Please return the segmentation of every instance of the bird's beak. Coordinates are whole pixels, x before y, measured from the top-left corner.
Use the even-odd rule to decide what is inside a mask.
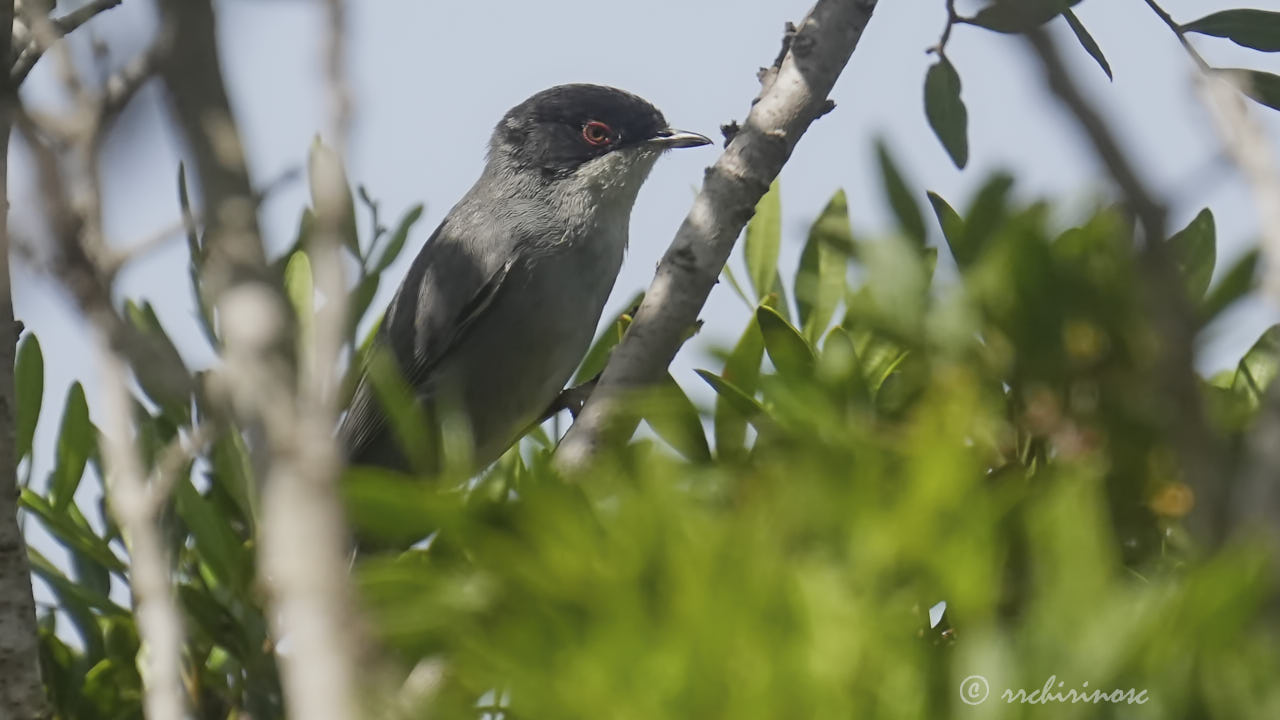
[[[664,148],[674,148],[697,147],[712,144],[712,140],[705,136],[694,132],[667,128],[658,132],[649,142]]]

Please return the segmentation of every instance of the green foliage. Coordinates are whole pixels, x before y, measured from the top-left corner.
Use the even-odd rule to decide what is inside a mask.
[[[957,205],[912,187],[880,146],[884,201],[896,220],[892,233],[854,232],[845,194],[833,195],[806,237],[794,283],[795,319],[790,318],[780,276],[781,208],[775,188],[761,204],[743,247],[753,295],[737,342],[697,375],[711,390],[690,395],[673,376],[629,400],[654,433],[607,451],[588,479],[570,485],[550,469],[555,436],[539,428],[478,478],[435,482],[362,467],[349,471],[342,488],[352,526],[370,545],[352,567],[366,626],[381,654],[369,667],[366,717],[674,718],[949,717],[974,712],[958,691],[963,678],[983,674],[993,691],[1041,688],[1052,675],[1072,688],[1140,688],[1149,702],[1086,712],[1153,718],[1268,716],[1280,703],[1271,559],[1245,540],[1220,548],[1195,546],[1183,526],[1196,501],[1180,470],[1177,426],[1155,369],[1164,349],[1144,303],[1130,222],[1113,207],[1092,208],[1064,227],[1049,201],[1016,201],[1010,176],[995,174]],[[257,481],[246,434],[201,395],[161,401],[141,381],[133,427],[145,468],[154,472],[175,445],[208,434],[196,459],[178,466],[161,520],[186,633],[182,671],[193,717],[284,717],[277,658],[257,577]],[[43,671],[58,718],[138,718],[142,712],[138,625],[127,599],[132,580],[128,545],[102,507],[92,519],[71,499],[83,482],[104,493],[95,428],[78,384],[61,412],[56,463],[45,483],[22,490],[21,505],[70,555],[63,565],[32,551],[32,566],[58,606],[41,612]],[[368,321],[369,299],[423,211],[411,207],[390,231],[362,188],[370,229],[343,247],[357,267],[346,350],[354,366],[367,365],[407,446],[427,452],[426,419],[383,356],[368,357],[354,327]],[[1229,449],[1222,482],[1231,482],[1280,363],[1280,325],[1266,333],[1234,368],[1201,383],[1210,423]],[[1238,260],[1212,285],[1218,238],[1207,210],[1167,241],[1203,326],[1254,287],[1256,254]],[[274,264],[304,333],[318,304],[310,272],[315,219],[309,209],[289,250]],[[19,352],[19,429],[39,420],[40,346],[28,335]],[[580,367],[578,382],[594,378],[629,327],[638,296],[606,326]],[[149,307],[130,304],[131,324],[163,347],[168,337]],[[960,272],[941,279],[933,271],[944,244]],[[927,198],[938,229],[921,212]]]
[[[957,168],[963,169],[968,161],[969,152],[967,138],[967,111],[961,97],[961,81],[956,69],[944,55],[927,70],[924,88],[924,102],[926,115],[932,129],[947,151]]]
[[[1216,12],[1189,23],[1182,25],[1182,30],[1230,39],[1238,45],[1267,52],[1280,52],[1280,12],[1248,9],[1235,9]]]

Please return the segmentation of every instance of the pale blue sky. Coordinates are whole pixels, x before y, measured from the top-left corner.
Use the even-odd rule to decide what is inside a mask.
[[[391,276],[399,278],[416,249],[478,174],[491,127],[506,109],[538,90],[558,83],[587,81],[616,85],[651,99],[675,125],[717,137],[721,122],[743,118],[757,87],[754,71],[775,57],[784,20],[800,20],[812,0],[655,0],[639,5],[556,0],[545,2],[366,0],[350,3],[352,78],[357,106],[348,173],[380,200],[388,223],[413,203],[426,203],[426,214]],[[921,102],[923,77],[945,19],[943,0],[883,0],[832,97],[839,107],[814,125],[783,172],[784,274],[791,273],[809,222],[836,188],[847,190],[856,231],[877,232],[889,227],[871,147],[874,136],[885,136],[915,188],[934,190],[960,205],[991,170],[1012,169],[1024,197],[1047,195],[1084,204],[1107,186],[1074,127],[1047,95],[1021,39],[957,27],[947,52],[962,76],[970,121],[971,167],[957,172],[926,126]],[[1256,217],[1244,184],[1220,159],[1218,141],[1191,88],[1191,65],[1171,33],[1140,0],[1085,0],[1076,11],[1107,54],[1117,79],[1112,84],[1066,33],[1062,20],[1053,23],[1078,80],[1102,107],[1154,186],[1171,202],[1173,226],[1182,226],[1206,204],[1218,219],[1220,269],[1256,237]],[[303,163],[312,136],[328,127],[321,62],[322,3],[300,0],[222,0],[218,5],[224,68],[255,178],[263,183]],[[153,235],[178,219],[174,178],[182,147],[164,121],[156,87],[145,89],[110,146],[105,175],[108,237],[122,246]],[[86,382],[91,408],[97,405],[93,345],[64,295],[21,263],[15,265],[16,315],[40,336],[47,360],[45,414],[37,436],[38,451],[48,458],[65,389],[73,378]],[[671,153],[659,163],[635,208],[630,251],[606,315],[648,283],[654,266],[681,221],[714,147]],[[149,298],[186,357],[203,366],[213,359],[194,322],[184,244],[177,239],[129,268],[120,279],[121,295]],[[702,316],[706,325],[673,366],[679,382],[706,398],[691,369],[709,364],[706,348],[735,338],[747,316],[739,300],[723,285],[716,288]],[[1214,327],[1200,366],[1207,370],[1228,366],[1277,316],[1277,308],[1257,300],[1233,312]],[[93,23],[120,63],[142,47],[154,25],[152,6],[144,0],[128,0]],[[291,237],[307,190],[297,181],[270,196],[263,218],[271,248],[281,249]],[[12,224],[19,234],[40,244],[29,166],[18,151],[11,166]],[[1280,71],[1280,58],[1236,47],[1224,39],[1196,38],[1200,51],[1214,64]],[[1165,9],[1181,21],[1239,4],[1280,11],[1278,0],[1164,0]],[[45,61],[33,73],[23,93],[29,102],[49,101],[57,89],[53,66]],[[1280,115],[1257,107],[1272,138],[1280,143]],[[385,302],[393,287],[384,283],[377,305]]]

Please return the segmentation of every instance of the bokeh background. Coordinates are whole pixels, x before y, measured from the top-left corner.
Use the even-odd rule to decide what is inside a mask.
[[[756,69],[773,61],[785,20],[800,20],[811,0],[656,0],[643,4],[540,2],[366,0],[349,3],[349,71],[355,106],[347,173],[381,203],[384,221],[391,224],[408,206],[425,202],[427,212],[409,242],[415,250],[479,173],[490,129],[506,109],[539,89],[565,82],[603,82],[635,92],[657,103],[674,125],[717,136],[720,123],[744,117],[757,88]],[[945,20],[944,0],[883,1],[832,96],[839,106],[808,131],[781,176],[784,238],[781,272],[789,278],[811,221],[836,189],[847,190],[855,232],[873,234],[889,229],[872,143],[878,136],[886,140],[915,188],[934,190],[959,205],[993,169],[1010,170],[1018,180],[1017,195],[1073,198],[1083,207],[1107,191],[1102,173],[1066,116],[1048,95],[1021,38],[957,26],[947,51],[961,75],[969,114],[970,166],[956,170],[926,125],[922,104],[922,80]],[[1152,185],[1171,207],[1170,227],[1181,227],[1207,204],[1218,220],[1220,270],[1255,241],[1258,226],[1247,189],[1224,156],[1191,82],[1192,64],[1165,25],[1139,0],[1087,0],[1075,9],[1109,58],[1115,77],[1112,83],[1076,43],[1061,19],[1051,23],[1078,79],[1102,109]],[[269,246],[279,253],[291,242],[307,192],[300,171],[313,137],[328,127],[321,4],[302,0],[223,0],[216,5],[225,75],[256,183],[272,187],[262,211]],[[185,149],[167,117],[160,88],[150,85],[130,107],[110,141],[103,169],[107,236],[122,248],[155,236],[179,220],[176,174]],[[44,247],[30,165],[19,142],[10,161],[11,223],[21,250],[14,266],[15,314],[39,335],[46,356],[45,407],[60,407],[70,381],[82,381],[94,409],[97,384],[87,327],[57,285],[39,269]],[[655,264],[680,223],[714,148],[672,153],[658,165],[635,208],[630,249],[606,317],[648,284]],[[199,367],[215,361],[198,328],[187,273],[186,245],[177,236],[128,266],[117,287],[122,296],[149,299],[185,357]],[[146,46],[156,27],[155,11],[146,0],[127,0],[70,39],[77,58],[92,68],[94,42],[105,43],[107,67],[121,65]],[[706,365],[709,349],[731,343],[745,308],[724,284],[714,291],[701,317],[706,324],[677,360],[672,372],[697,401],[711,396],[691,370]],[[1197,362],[1205,373],[1229,366],[1279,315],[1277,306],[1257,297],[1236,307],[1212,326]],[[1280,71],[1280,60],[1215,39],[1196,37],[1197,47],[1213,65]],[[23,88],[25,102],[56,107],[63,101],[55,65],[48,57]],[[1236,0],[1166,0],[1163,7],[1181,22],[1242,3]],[[36,458],[50,458],[56,424],[42,422],[36,436]],[[1280,141],[1280,115],[1259,113],[1271,136]],[[29,524],[36,545],[56,559],[60,551]],[[389,276],[403,274],[412,255],[406,251]],[[374,306],[387,302],[394,287],[385,283]],[[1252,0],[1251,7],[1280,9],[1274,0]]]

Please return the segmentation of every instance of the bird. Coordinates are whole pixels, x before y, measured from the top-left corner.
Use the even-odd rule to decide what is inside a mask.
[[[472,471],[481,470],[500,456],[552,406],[586,353],[619,271],[627,245],[631,212],[639,191],[659,156],[669,149],[705,146],[713,141],[701,134],[672,128],[655,105],[635,94],[604,85],[566,84],[540,91],[509,110],[493,128],[482,173],[422,246],[386,310],[367,357],[389,357],[418,407],[431,419],[430,438],[405,438],[393,428],[372,376],[372,363],[365,364],[338,432],[349,464],[428,473],[442,469],[440,428],[450,421],[464,429],[461,462]],[[422,447],[433,448],[427,467],[412,467]]]

